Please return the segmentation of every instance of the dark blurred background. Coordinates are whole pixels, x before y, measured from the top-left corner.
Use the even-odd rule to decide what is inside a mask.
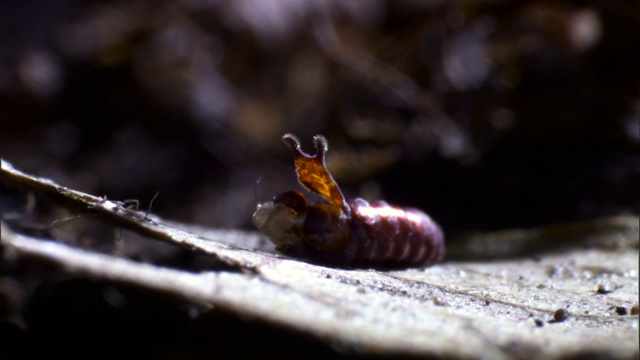
[[[158,191],[152,210],[167,218],[214,227],[252,229],[250,219],[256,203],[296,186],[292,155],[279,139],[287,131],[299,135],[307,152],[313,152],[311,137],[323,133],[330,142],[329,166],[345,194],[423,208],[439,221],[451,237],[466,232],[521,227],[640,211],[640,1],[329,1],[325,0],[37,1],[5,1],[0,2],[0,155],[19,169],[53,179],[66,186],[115,199],[139,199],[143,209]]]
[[[328,165],[345,194],[422,208],[442,224],[449,239],[468,232],[544,225],[549,223],[640,212],[640,1],[635,1],[245,0],[11,1],[0,1],[0,156],[21,170],[52,179],[66,186],[116,200],[137,199],[144,210],[157,192],[152,211],[168,219],[220,228],[253,229],[250,219],[257,203],[296,186],[292,153],[279,139],[286,131],[299,135],[307,152],[313,152],[311,137],[319,132],[329,139]],[[84,357],[81,343],[106,356],[131,353],[130,344],[146,355],[163,358],[209,358],[213,356],[279,358],[320,358],[337,354],[327,345],[260,323],[133,288],[71,277],[65,272],[28,261],[12,261],[0,253],[0,358],[76,353]],[[46,230],[38,235],[81,247],[188,270],[216,268],[213,261],[86,218],[50,228],[47,224],[75,214],[0,184],[2,218],[18,231]]]

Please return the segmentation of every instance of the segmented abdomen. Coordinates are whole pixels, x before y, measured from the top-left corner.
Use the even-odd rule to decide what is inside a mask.
[[[442,259],[444,255],[444,236],[441,229],[430,217],[420,210],[408,208],[404,209],[391,206],[383,201],[371,202],[358,198],[348,201],[351,211],[351,222],[350,226],[351,242],[347,250],[347,256],[355,261],[392,262],[419,264],[431,263]]]

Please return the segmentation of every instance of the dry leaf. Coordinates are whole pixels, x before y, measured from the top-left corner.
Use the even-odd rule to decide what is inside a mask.
[[[135,285],[179,296],[197,303],[211,304],[244,316],[249,315],[275,325],[283,325],[317,337],[339,348],[367,354],[429,356],[439,358],[521,358],[558,359],[595,356],[611,358],[637,358],[639,354],[638,335],[638,217],[623,217],[524,231],[520,230],[471,236],[452,246],[450,260],[430,267],[400,270],[338,269],[320,266],[276,255],[258,233],[198,228],[164,221],[153,215],[127,209],[120,203],[62,187],[49,180],[24,174],[3,161],[0,179],[8,184],[19,185],[42,196],[64,199],[69,206],[95,209],[108,221],[158,239],[213,256],[239,272],[208,271],[193,273],[82,250],[49,240],[33,238],[13,231],[2,222],[2,246],[5,257],[30,257],[45,260],[75,274]]]

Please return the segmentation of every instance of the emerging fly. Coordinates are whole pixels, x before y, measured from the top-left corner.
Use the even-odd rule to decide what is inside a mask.
[[[293,134],[285,134],[282,139],[294,152],[296,170],[298,181],[308,190],[318,194],[326,201],[322,202],[308,203],[302,192],[290,191],[276,196],[270,201],[256,205],[257,209],[253,215],[253,224],[275,244],[277,250],[287,254],[301,256],[324,261],[346,263],[352,262],[387,263],[396,263],[414,265],[421,265],[441,260],[444,255],[444,236],[440,227],[425,213],[417,209],[393,207],[382,201],[368,202],[360,198],[346,200],[325,165],[325,154],[328,149],[328,141],[322,136],[317,134],[314,138],[316,154],[312,156],[303,152],[298,139]]]

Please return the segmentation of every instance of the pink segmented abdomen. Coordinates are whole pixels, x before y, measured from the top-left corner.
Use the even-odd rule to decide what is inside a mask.
[[[365,200],[358,198],[348,201],[351,211],[351,222],[350,226],[351,242],[347,250],[348,257],[357,261],[390,262],[417,264],[424,264],[438,261],[444,257],[444,236],[442,230],[430,217],[420,210],[408,208],[404,209],[391,206],[383,201],[369,203]]]

